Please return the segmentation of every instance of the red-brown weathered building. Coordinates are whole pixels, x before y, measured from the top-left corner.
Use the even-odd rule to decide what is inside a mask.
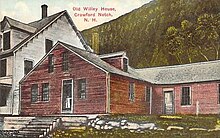
[[[97,113],[101,114],[112,113],[131,113],[146,114],[150,112],[149,105],[149,101],[146,101],[145,94],[149,84],[138,76],[133,69],[129,67],[127,58],[124,52],[99,56],[95,54],[74,47],[61,42],[58,42],[54,47],[20,82],[21,94],[21,115],[45,115],[68,114],[92,114]]]
[[[152,83],[153,90],[152,93],[152,114],[219,114],[220,112],[220,59],[215,61],[211,61],[207,62],[196,63],[181,65],[170,66],[149,68],[135,70],[144,77],[142,78]]]
[[[128,59],[125,52],[121,52],[99,55],[76,48],[73,46],[60,42],[58,42],[53,48],[20,82],[21,96],[21,115],[46,115],[69,114],[126,114],[126,113],[141,114],[216,114],[220,113],[220,60],[205,62],[172,66],[137,69],[130,68],[128,64]]]

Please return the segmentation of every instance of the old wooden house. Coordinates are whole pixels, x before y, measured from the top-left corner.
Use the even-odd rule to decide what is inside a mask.
[[[150,96],[146,94],[151,91],[150,84],[141,78],[128,64],[128,59],[124,52],[113,53],[99,56],[95,54],[75,47],[62,42],[58,42],[47,55],[43,57],[39,63],[20,81],[21,97],[21,115],[45,115],[68,114],[90,114],[123,113],[135,113],[139,114],[146,113],[150,114]]]
[[[139,69],[136,70],[145,80],[151,82],[153,88],[152,97],[152,113],[155,114],[220,114],[220,60],[215,60],[217,61],[212,61],[196,63],[181,65],[170,66]]]
[[[42,5],[42,17],[41,19],[27,24],[10,18],[5,16],[3,20],[0,25],[0,68],[1,66],[0,73],[0,114],[15,115],[19,115],[20,104],[20,100],[19,83],[20,79],[24,77],[32,68],[35,64],[39,62],[42,58],[51,48],[59,39],[73,45],[81,49],[91,51],[90,47],[86,45],[86,44],[80,33],[77,29],[67,11],[62,11],[53,15],[47,16],[47,5]]]
[[[119,52],[101,55],[97,55],[93,53],[75,47],[59,41],[52,49],[20,82],[21,96],[21,115],[42,115],[77,114],[124,114],[128,113],[139,114],[218,114],[220,111],[220,60],[213,61],[180,65],[139,69],[134,69],[129,66],[127,57],[125,52]]]

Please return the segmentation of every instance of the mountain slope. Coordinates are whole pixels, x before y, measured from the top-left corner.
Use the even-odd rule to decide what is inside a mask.
[[[99,47],[100,54],[114,52],[123,50],[126,51],[129,58],[131,66],[140,68],[145,67],[179,64],[209,60],[219,59],[218,55],[220,47],[219,34],[220,36],[220,3],[216,0],[155,0],[118,18],[111,21],[84,31],[82,32],[88,43],[92,46],[92,34],[96,33],[99,37],[97,42]]]

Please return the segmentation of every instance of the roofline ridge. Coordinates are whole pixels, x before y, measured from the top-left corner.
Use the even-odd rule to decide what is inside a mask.
[[[201,62],[189,63],[185,64],[173,65],[163,66],[155,67],[151,67],[147,68],[149,67],[137,69],[136,70],[154,69],[157,68],[171,68],[184,67],[193,65],[197,65],[206,64],[220,62],[220,59],[216,60],[206,61]]]

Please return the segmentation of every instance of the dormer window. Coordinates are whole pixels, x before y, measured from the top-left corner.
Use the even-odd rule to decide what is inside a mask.
[[[123,58],[123,71],[128,72],[128,59],[127,58]]]
[[[53,41],[48,39],[45,39],[45,52],[47,53],[51,50],[53,45]]]
[[[10,30],[9,32],[3,33],[3,50],[7,50],[10,49]]]

